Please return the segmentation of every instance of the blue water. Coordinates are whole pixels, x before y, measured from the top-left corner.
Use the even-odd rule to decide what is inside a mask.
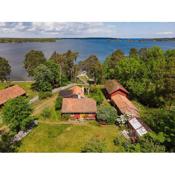
[[[27,75],[26,71],[23,67],[23,63],[25,54],[32,49],[40,50],[43,51],[46,57],[49,58],[54,51],[60,52],[64,52],[68,50],[73,50],[79,52],[79,56],[77,60],[77,61],[85,59],[89,56],[93,54],[94,54],[98,57],[101,62],[116,49],[120,49],[127,55],[129,52],[130,48],[134,48],[133,47],[138,49],[143,48],[148,48],[154,46],[158,46],[162,48],[164,50],[171,49],[175,49],[175,41],[148,41],[140,42],[140,41],[136,39],[131,41],[127,40],[102,39],[63,39],[61,40],[56,41],[58,42],[40,43],[0,43],[0,56],[4,57],[8,59],[10,64],[12,67],[11,79],[14,80],[28,80],[30,79]]]

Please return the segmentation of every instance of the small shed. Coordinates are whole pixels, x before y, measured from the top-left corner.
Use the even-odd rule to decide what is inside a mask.
[[[62,103],[62,107],[61,112],[63,114],[69,114],[71,119],[96,119],[97,108],[96,105],[96,101],[90,98],[79,98],[81,99],[75,98],[64,98]]]
[[[84,98],[85,97],[84,94],[84,88],[82,87],[76,86],[75,86],[71,87],[71,88],[60,91],[59,95],[60,94],[63,98]]]
[[[107,92],[108,97],[110,98],[115,95],[118,94],[120,94],[124,96],[127,96],[129,92],[116,80],[107,80],[105,84],[105,88]]]
[[[24,89],[17,85],[13,85],[15,86],[12,86],[2,90],[0,90],[0,106],[7,102],[8,100],[13,99],[20,96],[26,95],[26,93]]]

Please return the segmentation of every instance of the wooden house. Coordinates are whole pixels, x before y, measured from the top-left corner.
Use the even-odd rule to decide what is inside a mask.
[[[92,99],[88,98],[63,98],[61,113],[62,114],[66,114],[70,115],[70,119],[92,119],[92,120],[96,119],[97,108],[96,105],[96,101]]]
[[[20,96],[26,95],[26,93],[24,89],[17,85],[13,85],[15,86],[12,86],[2,90],[0,90],[0,106],[6,103],[8,100],[13,99]]]
[[[111,100],[112,104],[118,109],[119,113],[128,115],[129,116],[135,117],[139,117],[139,113],[137,108],[135,106],[128,98],[128,96],[129,92],[116,80],[107,80],[105,84],[105,88],[107,93],[107,97]]]

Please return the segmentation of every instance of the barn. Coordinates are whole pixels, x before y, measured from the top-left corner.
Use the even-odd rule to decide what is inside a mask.
[[[107,97],[111,100],[112,104],[118,109],[119,113],[128,115],[134,117],[139,117],[139,112],[137,108],[135,106],[128,98],[128,96],[129,92],[116,80],[107,80],[105,84],[105,88],[107,93]]]
[[[13,99],[20,96],[26,95],[26,93],[24,89],[17,85],[13,85],[15,86],[12,86],[2,90],[0,90],[0,106],[7,102],[8,100]]]
[[[90,98],[63,98],[61,113],[62,114],[66,114],[70,115],[70,119],[80,119],[95,120],[96,118],[97,109],[96,105],[96,101]]]
[[[120,95],[126,96],[128,95],[128,91],[116,80],[107,80],[105,84],[105,88],[107,92],[108,98],[110,98],[115,95],[118,94],[122,94]]]

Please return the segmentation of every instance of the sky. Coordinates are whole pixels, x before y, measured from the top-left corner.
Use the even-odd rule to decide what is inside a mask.
[[[102,37],[123,38],[158,38],[175,37],[175,22],[146,22],[0,22],[0,37],[55,37],[59,38],[82,37]]]

